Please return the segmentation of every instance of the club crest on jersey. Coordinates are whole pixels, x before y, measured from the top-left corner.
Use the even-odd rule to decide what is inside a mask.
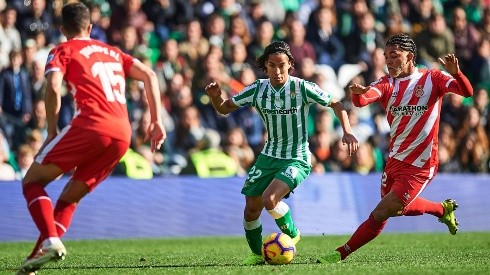
[[[296,97],[296,92],[292,91],[291,93],[290,91],[290,97],[291,99],[295,99]]]
[[[424,93],[422,85],[416,85],[415,89],[414,94],[416,97],[420,97],[423,96]]]

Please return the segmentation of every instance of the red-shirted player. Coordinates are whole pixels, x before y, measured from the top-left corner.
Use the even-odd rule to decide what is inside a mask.
[[[389,218],[402,215],[407,216],[421,215],[426,213],[438,217],[440,222],[445,223],[452,235],[456,234],[458,224],[454,215],[457,204],[451,199],[438,203],[424,199],[418,196],[436,175],[438,166],[438,136],[441,105],[443,96],[447,93],[454,93],[465,97],[472,96],[474,90],[465,75],[460,71],[458,61],[454,54],[448,54],[443,58],[439,58],[440,63],[446,71],[420,69],[416,68],[416,46],[413,40],[406,34],[392,36],[387,42],[384,54],[389,74],[366,87],[355,83],[349,87],[354,105],[360,107],[380,100],[387,113],[387,119],[391,127],[390,132],[391,139],[389,157],[381,181],[381,200],[366,221],[361,224],[346,244],[317,260],[322,263],[331,263],[338,262],[344,259],[350,254],[379,235]]]
[[[69,227],[75,208],[82,198],[108,176],[129,147],[131,135],[131,129],[128,117],[125,94],[125,86],[126,76],[142,81],[146,91],[151,114],[151,123],[147,130],[147,136],[150,140],[153,151],[161,146],[166,136],[161,117],[159,87],[155,73],[147,66],[122,52],[118,49],[90,38],[91,27],[89,9],[81,3],[72,3],[64,6],[62,10],[62,25],[61,30],[68,40],[55,48],[49,54],[46,67],[47,88],[45,98],[48,122],[48,136],[43,146],[23,180],[23,191],[31,216],[40,232],[40,236],[34,250],[24,263],[19,267],[18,274],[28,274],[38,269],[47,262],[65,258],[66,250],[60,239]],[[58,133],[57,124],[60,107],[60,93],[63,79],[75,98],[76,112],[70,124]],[[75,169],[74,173],[61,194],[54,209],[51,200],[45,190],[45,186],[62,174]]]

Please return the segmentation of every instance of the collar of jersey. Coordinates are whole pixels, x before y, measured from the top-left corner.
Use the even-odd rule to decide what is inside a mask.
[[[279,94],[283,92],[284,91],[286,86],[289,82],[290,77],[288,75],[288,78],[286,82],[282,87],[277,90],[272,86],[270,79],[269,78],[269,82],[268,84],[271,89],[272,92],[275,93]]]

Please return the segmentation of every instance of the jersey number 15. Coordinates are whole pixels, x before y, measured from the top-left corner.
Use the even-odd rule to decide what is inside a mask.
[[[125,80],[123,76],[119,73],[123,71],[122,64],[115,62],[97,62],[93,64],[91,69],[92,75],[99,78],[106,97],[109,102],[113,102],[116,101],[122,104],[126,104],[125,87]]]

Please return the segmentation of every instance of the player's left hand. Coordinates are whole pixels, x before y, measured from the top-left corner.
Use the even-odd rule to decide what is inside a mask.
[[[342,142],[348,146],[348,151],[350,156],[354,153],[356,152],[359,147],[359,143],[357,139],[356,139],[354,135],[347,133],[345,133],[342,138]]]
[[[146,132],[145,139],[143,140],[147,141],[149,138],[151,145],[151,151],[154,152],[160,148],[164,141],[166,137],[166,132],[161,122],[152,122],[149,126]]]
[[[458,73],[459,71],[459,64],[458,60],[454,54],[447,54],[443,57],[445,58],[438,58],[439,63],[441,64],[446,71],[452,75],[454,75]]]

